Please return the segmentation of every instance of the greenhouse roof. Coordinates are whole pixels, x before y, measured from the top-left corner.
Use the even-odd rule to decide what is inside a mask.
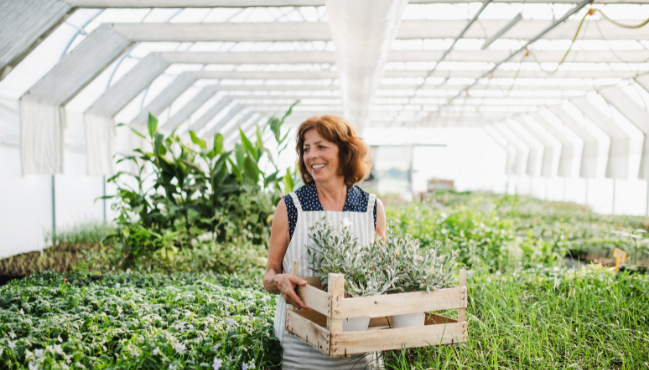
[[[58,117],[52,110],[64,106],[84,113],[86,122],[113,118],[137,127],[145,123],[148,111],[161,116],[162,125],[180,126],[179,133],[191,129],[204,136],[220,131],[233,140],[237,122],[249,131],[265,116],[282,114],[297,99],[290,125],[312,115],[330,113],[347,116],[362,129],[366,127],[483,127],[493,124],[495,140],[542,146],[555,141],[568,143],[562,126],[572,123],[571,134],[589,141],[583,121],[607,135],[618,135],[620,118],[636,132],[648,134],[649,110],[649,26],[630,28],[649,18],[649,0],[583,2],[523,0],[474,2],[417,0],[384,2],[365,19],[353,19],[343,0],[213,0],[32,0],[0,3],[0,97],[4,103],[21,100],[22,153],[30,153],[32,146],[44,145],[54,152],[60,150],[41,131],[60,138],[65,116],[45,122],[43,117]],[[23,173],[55,173],[58,163],[43,164],[23,162]],[[86,137],[101,141],[107,131],[87,127]],[[537,141],[515,134],[520,127],[544,137]],[[0,133],[5,142],[16,136],[18,128],[9,128]],[[600,114],[600,99],[617,112]],[[111,173],[111,166],[105,163],[95,173]],[[87,153],[92,159],[107,154]]]

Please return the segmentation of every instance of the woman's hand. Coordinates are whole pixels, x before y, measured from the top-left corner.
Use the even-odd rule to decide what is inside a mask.
[[[300,278],[290,274],[278,274],[273,278],[275,285],[286,302],[287,303],[300,308],[305,309],[310,309],[300,298],[295,291],[296,286],[304,286],[308,283],[306,281]]]

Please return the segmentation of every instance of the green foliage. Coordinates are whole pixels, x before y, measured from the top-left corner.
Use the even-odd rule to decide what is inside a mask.
[[[368,246],[359,246],[356,239],[350,233],[351,224],[348,219],[343,220],[340,232],[324,219],[309,227],[309,243],[307,247],[307,259],[310,267],[321,280],[323,286],[327,285],[329,273],[340,273],[345,275],[345,292],[347,296],[356,297],[393,293],[420,291],[430,292],[447,286],[452,275],[455,264],[453,259],[441,255],[439,245],[429,249],[420,248],[419,242],[408,235],[398,235],[388,229],[385,242],[378,236]]]
[[[146,260],[152,260],[155,253],[174,254],[175,249],[183,250],[192,247],[198,236],[209,234],[215,243],[226,244],[236,240],[265,246],[269,237],[271,216],[282,193],[282,184],[286,183],[284,176],[278,176],[278,170],[268,176],[259,168],[259,164],[266,151],[262,140],[262,130],[270,128],[278,138],[284,120],[290,113],[290,109],[281,120],[272,117],[263,129],[257,128],[255,145],[240,131],[241,144],[236,144],[234,151],[223,151],[223,136],[219,133],[215,134],[212,148],[207,148],[207,142],[196,135],[194,131],[189,132],[192,144],[187,144],[174,132],[166,136],[157,132],[157,120],[151,113],[147,124],[148,138],[133,129],[151,151],[137,149],[130,155],[122,156],[117,162],[128,162],[137,170],[133,173],[121,171],[107,181],[117,185],[117,194],[105,198],[117,198],[112,208],[120,214],[114,221],[118,228],[117,232],[107,237],[106,242],[113,245],[114,261],[119,268],[130,268]],[[287,134],[277,144],[286,148]]]
[[[327,286],[329,273],[340,273],[345,275],[345,285],[344,289],[346,296],[353,297],[371,296],[385,293],[397,278],[391,270],[382,270],[378,268],[377,251],[378,244],[374,243],[367,246],[358,246],[356,238],[352,237],[348,225],[344,223],[339,231],[323,219],[317,222],[309,227],[309,242],[307,246],[307,258],[309,266],[320,279],[323,287]]]
[[[645,369],[649,360],[647,345],[649,338],[649,318],[646,314],[649,303],[649,277],[622,273],[617,275],[596,267],[577,271],[552,269],[500,274],[476,274],[467,281],[469,299],[466,314],[468,325],[468,342],[453,346],[434,346],[417,349],[384,352],[385,367],[390,370],[441,369]],[[451,317],[455,312],[445,313]]]
[[[49,272],[11,283],[0,288],[0,361],[3,369],[80,369],[193,368],[211,368],[215,359],[223,361],[223,369],[241,369],[242,365],[254,363],[257,369],[275,368],[281,361],[281,346],[272,333],[276,298],[256,290],[245,289],[254,284],[240,279],[211,275],[106,274],[101,281],[80,273],[67,276]]]

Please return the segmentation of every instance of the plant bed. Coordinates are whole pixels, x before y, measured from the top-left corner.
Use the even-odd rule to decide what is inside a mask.
[[[360,353],[437,345],[467,342],[465,314],[467,303],[466,271],[461,269],[459,286],[427,292],[415,292],[372,296],[357,298],[344,298],[344,274],[328,274],[328,293],[320,289],[318,278],[305,278],[309,285],[297,287],[296,293],[311,310],[297,310],[290,306],[286,313],[285,327],[288,332],[303,340],[329,357],[343,357]],[[458,309],[458,320],[428,313],[423,327],[391,328],[391,317],[395,315],[446,310]],[[370,317],[369,327],[367,331],[343,332],[342,325],[344,319],[361,316]],[[293,262],[292,271],[297,271],[297,262]]]

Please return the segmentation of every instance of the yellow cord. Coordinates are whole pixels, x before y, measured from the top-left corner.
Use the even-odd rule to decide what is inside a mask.
[[[566,60],[572,49],[575,43],[587,16],[592,15],[596,12],[598,12],[607,20],[617,26],[629,29],[637,29],[649,24],[649,18],[637,25],[625,25],[613,20],[605,14],[601,9],[591,8],[582,18],[570,45],[568,49],[565,53],[555,69],[551,71],[545,70],[532,51],[528,50],[528,53],[532,56],[534,60],[539,66],[542,71],[550,75],[556,73],[560,67]],[[522,63],[525,58],[519,63],[523,64]],[[518,71],[516,77],[518,76]],[[519,69],[520,72],[520,66]]]
[[[623,28],[632,29],[637,29],[649,24],[649,18],[637,25],[626,25],[618,22],[612,19],[605,14],[602,10],[593,8],[588,12],[594,14],[594,12],[598,12],[607,20],[615,25]]]

